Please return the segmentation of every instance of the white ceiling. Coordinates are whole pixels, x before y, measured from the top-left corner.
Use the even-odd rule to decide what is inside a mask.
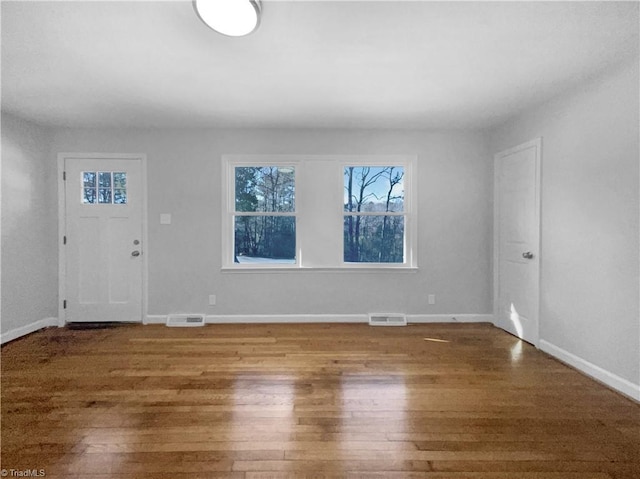
[[[635,2],[494,2],[360,1],[354,2],[264,1],[262,25],[254,34],[241,38],[226,38],[206,28],[196,16],[190,1],[162,2],[10,2],[2,1],[2,109],[42,123],[73,126],[213,127],[452,128],[481,128],[496,124],[521,109],[544,100],[639,54],[639,4]]]

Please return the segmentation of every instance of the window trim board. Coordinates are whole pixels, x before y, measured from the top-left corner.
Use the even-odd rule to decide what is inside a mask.
[[[222,255],[221,272],[248,272],[252,271],[275,272],[302,271],[336,272],[395,271],[418,271],[418,245],[417,202],[417,155],[318,155],[226,154],[222,156],[222,178],[221,237]],[[343,178],[344,168],[348,166],[385,166],[394,165],[403,166],[408,180],[405,184],[404,212],[384,212],[385,216],[405,216],[405,230],[404,245],[405,257],[403,263],[376,263],[368,262],[356,263],[344,262],[344,252],[341,248],[337,262],[320,265],[304,264],[302,258],[304,245],[300,244],[301,230],[309,225],[303,209],[309,208],[304,193],[300,193],[305,171],[305,163],[318,161],[335,164],[334,178]],[[235,166],[284,166],[294,167],[296,185],[295,212],[269,212],[274,216],[294,216],[296,220],[296,261],[287,266],[281,263],[253,264],[240,264],[231,262],[234,256],[233,221],[234,216],[255,216],[254,212],[235,212],[235,181],[233,175]],[[341,201],[336,207],[336,219],[340,218],[340,225],[345,215],[377,216],[380,212],[346,212]],[[328,178],[333,175],[328,171]]]

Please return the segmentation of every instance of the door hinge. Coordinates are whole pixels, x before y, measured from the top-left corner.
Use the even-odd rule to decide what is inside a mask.
[[[63,171],[63,181],[66,181],[66,171]]]
[[[66,235],[64,236],[63,237],[63,244],[66,245],[67,243],[67,239]]]
[[[63,309],[66,309],[67,307],[67,300],[65,300],[67,299],[63,300]]]

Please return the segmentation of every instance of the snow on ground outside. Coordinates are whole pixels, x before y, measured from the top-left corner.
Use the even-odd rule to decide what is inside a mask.
[[[295,264],[295,259],[276,259],[259,257],[237,256],[238,262],[241,264]]]

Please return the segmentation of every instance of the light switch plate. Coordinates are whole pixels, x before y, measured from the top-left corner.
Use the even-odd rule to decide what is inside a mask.
[[[165,214],[160,214],[160,224],[166,225],[171,224],[171,214],[167,213],[163,213]]]

